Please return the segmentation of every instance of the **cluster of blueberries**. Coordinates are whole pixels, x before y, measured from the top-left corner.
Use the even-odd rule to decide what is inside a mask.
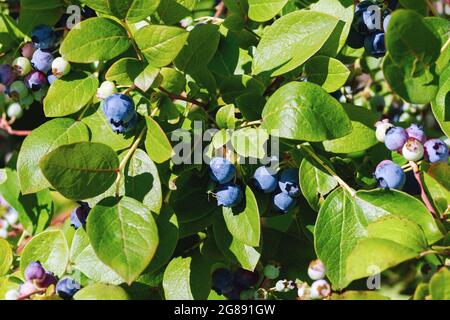
[[[32,30],[32,42],[25,44],[21,50],[21,56],[16,58],[11,64],[4,64],[0,65],[0,82],[3,94],[0,94],[0,109],[5,110],[9,118],[13,119],[17,119],[23,116],[24,109],[28,109],[34,101],[41,102],[46,94],[47,87],[57,79],[67,75],[71,69],[71,65],[61,57],[55,58],[52,53],[53,48],[57,40],[57,36],[51,27],[44,25],[40,25]]]
[[[253,272],[240,268],[234,271],[234,272],[229,269],[225,268],[219,268],[214,271],[212,275],[212,287],[218,294],[226,297],[231,300],[249,300],[249,295],[253,295],[254,289],[256,285],[260,282],[260,276],[258,272]]]
[[[279,175],[275,170],[270,167],[264,166],[260,166],[255,172],[253,176],[254,185],[258,190],[267,194],[274,193],[273,202],[275,210],[281,213],[286,213],[295,204],[295,200],[300,194],[298,171],[293,168],[284,169]],[[210,163],[210,176],[213,181],[219,184],[214,193],[219,206],[230,207],[234,207],[240,204],[243,198],[242,190],[240,186],[232,182],[236,176],[236,170],[233,164],[227,159],[220,157],[214,157]]]
[[[359,49],[364,47],[367,54],[376,58],[383,57],[386,53],[385,36],[391,16],[391,11],[395,9],[398,1],[390,1],[386,9],[382,11],[379,4],[380,1],[374,0],[364,0],[356,5],[353,23],[348,37],[347,44],[354,49]],[[382,19],[382,21],[375,21],[378,19]]]
[[[449,153],[449,148],[445,142],[440,139],[427,139],[422,127],[418,126],[417,124],[413,124],[406,129],[392,125],[389,121],[385,120],[376,123],[376,135],[378,140],[383,143],[389,150],[398,152],[408,161],[419,161],[424,157],[427,162],[432,163],[448,163]],[[400,190],[405,186],[406,176],[401,166],[389,160],[385,160],[378,164],[374,174],[379,187],[383,188]]]
[[[31,261],[25,270],[24,274],[26,282],[21,285],[18,290],[11,290],[6,293],[6,300],[19,300],[29,298],[33,295],[45,293],[49,287],[54,286],[57,294],[62,298],[68,300],[72,298],[81,288],[80,284],[72,278],[67,276],[58,280],[56,276],[51,272],[45,270],[45,269],[39,261]]]
[[[17,211],[13,208],[0,196],[0,238],[2,238],[6,239],[8,236],[8,232],[10,228],[15,226],[18,221],[18,215]]]

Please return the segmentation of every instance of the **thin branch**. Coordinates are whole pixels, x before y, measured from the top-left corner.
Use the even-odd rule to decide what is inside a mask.
[[[422,200],[428,209],[435,219],[438,219],[438,216],[426,193],[423,185],[418,165],[413,161],[409,161],[410,165],[413,170],[414,175],[419,185],[421,192],[421,196]]]
[[[12,129],[10,124],[3,116],[0,120],[0,129],[2,129],[6,131],[9,135],[14,136],[18,136],[23,137],[27,136],[32,132],[29,130],[14,130],[13,127]]]
[[[430,0],[426,0],[427,5],[433,15],[439,17],[439,14],[436,9],[434,5]]]
[[[188,98],[184,92],[182,95],[177,95],[170,92],[164,88],[160,86],[161,87],[158,87],[159,90],[165,93],[173,100],[178,100],[185,101],[204,108],[208,105],[204,103],[194,99]]]
[[[139,60],[142,61],[144,60],[144,57],[141,51],[138,47],[133,36],[132,37],[132,33],[129,27],[125,21],[121,21],[123,26],[126,30],[129,38],[134,49],[135,50]]]
[[[225,11],[225,5],[223,1],[222,1],[215,7],[216,11],[214,15],[214,18],[220,18]]]

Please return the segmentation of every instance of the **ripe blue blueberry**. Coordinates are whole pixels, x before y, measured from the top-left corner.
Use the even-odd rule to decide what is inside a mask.
[[[47,75],[47,80],[50,85],[54,83],[54,82],[59,78],[52,73],[53,72],[48,72]]]
[[[374,19],[376,16],[370,6],[376,5],[375,1],[366,0],[360,2],[357,6],[356,4],[354,18],[352,26],[358,33],[364,36],[375,30],[376,25]]]
[[[440,162],[447,163],[448,161],[449,153],[449,149],[447,145],[442,140],[438,139],[432,139],[427,141],[424,145],[425,153],[425,158],[428,162],[432,163],[436,163]]]
[[[52,28],[46,25],[40,25],[36,27],[35,27],[32,32],[32,41],[35,48],[40,49],[48,49],[52,48],[56,40],[56,36]]]
[[[298,197],[300,194],[299,181],[299,177],[298,170],[293,168],[289,168],[282,171],[280,177],[279,182],[279,186],[282,192],[287,194],[292,197]]]
[[[9,65],[3,64],[4,65],[0,65],[0,83],[6,86],[8,86],[12,84],[16,78],[13,67]]]
[[[274,207],[277,212],[283,213],[287,213],[292,206],[294,205],[295,201],[292,197],[287,194],[282,192],[274,196],[273,203]]]
[[[97,17],[95,10],[94,10],[88,6],[84,6],[81,11],[82,17],[85,19],[94,18],[92,17]]]
[[[425,134],[422,126],[418,126],[417,124],[412,124],[411,126],[406,129],[406,131],[408,135],[409,138],[412,138],[417,140],[423,144],[426,142],[426,136]]]
[[[34,91],[38,91],[46,85],[48,84],[46,75],[45,74],[39,71],[32,71],[24,80],[25,83],[28,88]]]
[[[36,280],[35,282],[38,288],[43,289],[45,289],[51,286],[52,285],[56,285],[57,283],[57,279],[55,275],[51,272],[46,272],[44,277],[45,278]]]
[[[56,293],[62,298],[67,300],[72,298],[75,294],[77,292],[81,289],[81,285],[78,282],[73,279],[69,277],[65,277],[58,281],[58,282],[56,286]]]
[[[257,284],[257,283],[259,279],[259,275],[257,272],[253,272],[240,268],[234,272],[233,282],[236,287],[244,289],[249,288]]]
[[[385,144],[388,149],[392,151],[397,151],[402,149],[408,138],[408,134],[407,134],[406,130],[400,127],[391,127],[386,131],[385,140]]]
[[[364,46],[367,54],[374,57],[378,58],[382,57],[386,54],[385,37],[385,33],[383,32],[376,32],[366,37],[364,41]]]
[[[117,133],[125,133],[131,130],[137,122],[137,115],[135,110],[135,106],[133,100],[128,96],[121,94],[115,94],[106,98],[103,104],[103,111],[111,125],[112,129]]]
[[[405,174],[400,166],[389,160],[385,160],[380,162],[375,171],[375,177],[378,183],[378,187],[386,189],[396,189],[401,190],[405,184],[406,178]]]
[[[359,49],[363,47],[364,47],[364,39],[365,39],[364,35],[361,34],[356,31],[355,29],[351,28],[351,29],[348,36],[347,41],[348,46],[355,49]]]
[[[274,191],[275,191],[278,186],[278,177],[276,173],[272,171],[269,167],[263,166],[258,168],[255,172],[253,177],[255,184],[257,188],[265,193],[270,193]]]
[[[218,206],[231,207],[237,206],[242,200],[242,191],[240,187],[239,186],[232,183],[226,183],[228,184],[221,185],[216,189],[215,194],[218,204]]]
[[[27,281],[38,280],[42,280],[44,279],[46,274],[45,270],[39,261],[31,261],[25,270],[24,274]]]
[[[44,72],[42,73],[46,73],[52,69],[53,57],[52,53],[39,49],[34,52],[31,62],[35,69]]]
[[[210,165],[210,176],[212,180],[220,184],[224,184],[229,182],[233,180],[236,174],[235,166],[228,160],[224,158],[220,157],[216,157],[211,160]]]
[[[212,277],[212,287],[218,294],[229,293],[233,288],[233,275],[231,271],[227,269],[223,268],[221,268],[214,271]]]
[[[71,213],[70,217],[71,225],[72,226],[76,229],[80,228],[85,224],[91,209],[87,203],[83,202],[81,202],[79,207],[75,208]]]

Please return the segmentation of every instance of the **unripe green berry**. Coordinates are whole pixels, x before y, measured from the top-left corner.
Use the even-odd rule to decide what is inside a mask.
[[[254,300],[267,300],[268,298],[268,292],[264,288],[260,288],[254,292]]]
[[[60,78],[70,73],[71,69],[71,66],[69,62],[65,60],[61,57],[57,57],[52,63],[52,71],[53,75],[59,78]]]
[[[240,299],[243,300],[250,300],[254,297],[255,291],[253,289],[249,289],[247,290],[243,290],[240,294]]]
[[[117,89],[115,83],[110,81],[107,81],[103,82],[97,91],[97,98],[102,100],[116,93],[117,93]]]
[[[20,104],[18,103],[14,103],[10,105],[9,105],[7,109],[7,114],[9,118],[14,118],[18,119],[22,117],[23,115],[23,110]]]
[[[41,90],[35,91],[33,93],[33,97],[36,102],[40,102],[41,103],[46,94],[46,91],[42,89]]]
[[[270,279],[271,280],[277,279],[280,275],[280,269],[277,267],[271,264],[265,266],[264,271],[263,271],[266,278]]]
[[[19,101],[20,105],[27,108],[33,104],[34,100],[34,96],[31,94],[28,95],[24,98]]]
[[[15,100],[20,100],[26,97],[29,93],[28,89],[23,81],[16,81],[12,83],[10,87],[10,96]]]
[[[17,57],[13,62],[13,66],[17,74],[22,77],[27,75],[32,69],[31,63],[29,59],[24,57]]]

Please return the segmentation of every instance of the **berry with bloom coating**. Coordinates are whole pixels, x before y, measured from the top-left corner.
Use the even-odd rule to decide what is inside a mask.
[[[42,280],[44,279],[46,274],[45,270],[39,261],[31,261],[25,270],[24,274],[25,278],[27,281],[38,280]]]
[[[385,33],[383,32],[377,32],[375,33],[370,35],[365,38],[364,42],[364,46],[367,54],[374,57],[378,58],[383,57],[386,53],[385,37]]]
[[[71,66],[69,62],[65,60],[61,57],[57,57],[53,62],[51,66],[52,73],[58,78],[60,78],[70,73],[71,69]]]
[[[242,200],[242,193],[241,189],[238,185],[231,183],[227,183],[229,184],[220,185],[216,190],[215,194],[218,204],[218,206],[231,207],[237,206]]]
[[[35,49],[32,43],[30,42],[28,43],[27,43],[22,47],[21,52],[23,57],[29,59],[29,61],[32,57],[35,51]]]
[[[409,138],[412,138],[417,140],[422,144],[424,144],[426,141],[426,136],[425,134],[422,126],[418,126],[417,124],[412,124],[411,126],[406,129],[406,131],[408,135]]]
[[[274,191],[275,191],[278,186],[278,177],[276,173],[272,171],[269,167],[263,166],[257,169],[254,174],[253,178],[256,186],[259,190],[264,192],[265,193],[270,193]]]
[[[386,16],[383,21],[383,29],[385,33],[388,29],[388,27],[391,17],[391,15],[390,14]]]
[[[20,292],[19,291],[15,289],[10,289],[12,290],[7,291],[5,295],[5,300],[10,301],[18,300],[19,296],[20,296]]]
[[[409,161],[416,161],[421,160],[424,154],[424,148],[421,142],[413,138],[409,138],[411,139],[408,139],[404,146],[402,150],[402,154],[405,159]]]
[[[54,44],[56,40],[56,36],[52,28],[46,25],[39,25],[34,28],[32,32],[32,36],[31,38],[33,42],[34,47],[38,49],[50,49]]]
[[[406,130],[400,127],[394,127],[390,128],[386,131],[385,142],[386,147],[390,150],[393,151],[401,150],[406,142],[408,138],[408,134],[407,134]]]
[[[35,69],[36,69],[44,73],[46,73],[52,69],[53,57],[52,53],[39,49],[37,50],[36,50],[31,61],[31,62]]]
[[[58,77],[53,74],[52,72],[48,72],[47,76],[47,80],[50,85],[52,85],[57,79],[58,81]]]
[[[331,287],[329,283],[325,280],[318,280],[314,282],[313,282],[310,289],[310,296],[312,300],[324,299],[328,297],[331,293]]]
[[[11,65],[2,64],[4,65],[0,65],[0,84],[7,86],[11,85],[11,83],[13,83],[16,78],[13,67],[9,66]]]
[[[57,281],[56,277],[55,276],[52,272],[46,272],[44,278],[41,280],[36,280],[35,282],[36,286],[40,289],[45,289],[51,286],[52,285],[56,285]]]
[[[23,115],[23,110],[20,104],[18,103],[13,103],[7,107],[7,114],[9,118],[14,118],[18,119],[22,117]]]
[[[212,277],[212,287],[218,294],[229,293],[233,288],[233,275],[231,271],[227,269],[223,268],[221,268],[214,271]]]
[[[269,264],[270,265],[266,265],[263,271],[265,277],[271,280],[277,279],[280,275],[280,271],[279,267]]]
[[[121,94],[114,94],[105,99],[103,106],[103,111],[111,125],[114,132],[119,133],[125,133],[129,131],[134,127],[137,122],[137,116],[133,100],[128,96]]]
[[[58,281],[58,282],[56,286],[56,293],[61,297],[64,299],[71,299],[75,294],[77,292],[81,289],[81,285],[76,281],[73,279],[69,277],[65,277]]]
[[[209,165],[210,169],[209,173],[212,180],[220,184],[224,184],[229,182],[233,180],[236,174],[235,166],[227,159],[220,157],[216,157],[211,160]]]
[[[302,283],[302,284],[298,286],[297,292],[297,296],[298,296],[300,300],[309,300],[310,298],[310,288],[307,283]]]
[[[71,213],[70,217],[71,225],[72,226],[76,229],[78,229],[82,227],[86,222],[86,221],[91,209],[87,203],[83,202],[82,202],[79,207],[75,208]]]
[[[26,282],[21,285],[20,284],[19,291],[20,296],[29,296],[35,293],[36,293],[37,289],[33,282],[29,281],[26,281]]]
[[[43,87],[48,84],[46,75],[45,74],[39,71],[32,71],[31,73],[27,75],[24,81],[25,81],[26,86],[30,89],[34,91],[38,91],[39,90]]]
[[[16,81],[12,83],[9,89],[9,91],[10,97],[14,99],[15,100],[20,100],[26,97],[29,93],[28,89],[23,81]]]
[[[385,160],[380,162],[376,169],[375,173],[375,177],[377,180],[379,188],[392,189],[396,189],[401,190],[405,184],[406,178],[405,174],[400,166],[389,160]]]
[[[280,280],[276,282],[275,289],[276,292],[287,292],[291,290],[295,289],[296,286],[294,282],[293,281],[289,281],[285,279],[286,280]]]
[[[321,260],[317,259],[318,260],[314,260],[309,264],[308,271],[308,276],[313,280],[319,280],[324,278],[326,273],[326,269],[325,266]]]
[[[292,197],[297,197],[300,195],[299,180],[299,174],[297,169],[291,168],[289,168],[282,171],[280,176],[279,183],[279,187],[283,193],[285,193]]]
[[[426,142],[424,146],[425,152],[425,158],[428,162],[433,163],[441,162],[446,163],[448,162],[449,152],[449,148],[442,140],[438,139],[431,139]]]
[[[118,92],[115,84],[113,83],[115,82],[108,81],[104,81],[100,86],[98,90],[97,91],[97,98],[103,100],[112,95]]]
[[[354,19],[352,26],[355,31],[362,35],[366,36],[371,32],[375,30],[375,25],[373,19],[373,12],[370,7],[376,4],[374,1],[369,0],[365,0],[360,2],[355,8]]]
[[[276,211],[283,213],[287,213],[292,206],[294,205],[295,201],[292,197],[287,194],[282,192],[274,196],[273,200],[273,204]]]
[[[379,142],[384,143],[385,143],[385,138],[387,130],[393,127],[395,126],[391,123],[390,124],[388,119],[384,119],[383,121],[380,121],[375,124],[376,128],[376,137]]]
[[[26,76],[32,69],[31,63],[29,59],[24,57],[17,57],[13,62],[13,67],[17,74],[22,77],[22,76]]]

